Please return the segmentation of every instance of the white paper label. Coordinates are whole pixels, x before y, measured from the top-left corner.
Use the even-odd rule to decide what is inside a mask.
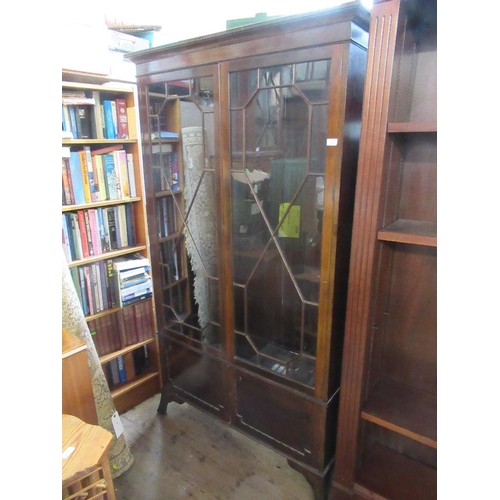
[[[331,147],[333,146],[337,146],[338,144],[338,139],[336,138],[327,138],[327,146]]]
[[[70,446],[63,451],[62,455],[62,459],[66,459],[67,458],[73,453],[76,448],[72,446]]]
[[[115,433],[117,439],[118,438],[119,438],[123,432],[123,428],[119,415],[117,411],[115,411],[111,418]]]

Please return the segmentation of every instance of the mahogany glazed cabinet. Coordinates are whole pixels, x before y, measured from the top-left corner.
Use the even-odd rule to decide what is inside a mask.
[[[134,53],[127,56],[137,67],[146,192],[154,292],[164,379],[159,413],[165,413],[169,401],[190,402],[283,454],[310,482],[317,498],[325,498],[325,483],[331,473],[334,456],[352,221],[368,38],[369,14],[357,1],[343,6],[301,16],[291,16]]]
[[[345,491],[360,497],[397,500],[429,500],[437,497],[437,295],[436,291],[437,245],[437,105],[437,19],[436,1],[388,0],[375,2],[371,13],[369,46],[354,218],[344,348],[333,496],[335,500],[345,498]]]

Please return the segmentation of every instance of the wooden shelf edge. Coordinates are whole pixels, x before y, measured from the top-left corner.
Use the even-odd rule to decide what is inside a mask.
[[[111,389],[110,391],[112,399],[117,398],[138,387],[143,384],[152,379],[160,376],[159,371],[155,371],[136,378],[129,382],[125,382],[124,384],[119,387],[115,389]]]
[[[73,261],[68,263],[69,268],[77,266],[84,265],[100,261],[115,258],[121,256],[146,250],[146,245],[139,245],[141,246],[129,247],[125,247],[121,249],[110,252],[104,253],[90,257]]]
[[[62,139],[62,145],[68,145],[66,146],[77,145],[100,145],[104,144],[113,145],[124,145],[137,144],[138,140],[134,138],[130,139]]]
[[[387,447],[377,444],[372,449],[369,456],[358,472],[354,486],[355,493],[367,498],[379,500],[392,500],[396,499],[413,500],[432,500],[437,498],[437,469],[417,461]],[[388,477],[392,477],[391,481],[387,481]]]
[[[405,219],[398,219],[378,231],[377,237],[379,241],[383,241],[437,247],[437,223]]]
[[[139,197],[135,197],[133,198],[127,198],[111,200],[107,200],[96,202],[91,202],[83,204],[75,205],[62,205],[62,212],[65,212],[92,208],[110,206],[121,204],[140,202],[143,199]]]
[[[437,122],[390,122],[387,126],[387,133],[432,133],[437,132]]]
[[[370,391],[369,396],[361,412],[361,418],[411,439],[432,448],[437,449],[437,396],[388,380],[382,380]]]
[[[155,341],[155,336],[154,336],[146,340],[127,346],[124,348],[102,356],[99,359],[101,366],[116,358],[127,353],[135,350],[143,346]]]

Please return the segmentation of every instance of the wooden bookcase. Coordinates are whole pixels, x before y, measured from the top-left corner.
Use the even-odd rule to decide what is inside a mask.
[[[130,222],[127,234],[133,233],[133,238],[121,241],[112,248],[105,240],[109,238],[112,231],[104,223],[98,236],[101,240],[101,248],[86,256],[82,254],[68,255],[68,263],[103,369],[108,381],[114,404],[119,412],[123,412],[146,399],[160,390],[161,382],[154,302],[152,297],[121,308],[116,301],[111,302],[109,294],[117,275],[110,275],[114,259],[138,253],[150,259],[143,178],[141,147],[137,122],[137,89],[134,83],[109,81],[105,77],[62,71],[62,91],[83,91],[87,97],[96,99],[97,104],[85,106],[91,124],[89,138],[62,138],[62,148],[76,153],[87,147],[91,152],[111,146],[116,146],[132,157],[136,192],[118,199],[103,195],[101,200],[66,204],[63,193],[62,215],[83,213],[89,216],[91,211],[105,216],[111,208],[126,211],[126,220]],[[129,133],[128,138],[111,139],[105,138],[106,134],[96,133],[102,118],[96,118],[97,108],[104,99],[110,100],[123,99],[126,104]],[[83,283],[86,268],[96,284],[89,293],[94,293],[94,307],[90,309],[82,298],[87,282]],[[116,370],[118,361],[122,362],[126,375],[116,382]],[[98,183],[103,181],[97,176]]]
[[[144,168],[158,332],[164,384],[158,412],[163,415],[171,401],[188,402],[283,454],[290,464],[305,475],[318,499],[324,499],[333,464],[355,184],[367,50],[369,14],[357,1],[348,5],[302,16],[291,16],[127,55],[137,66]],[[172,185],[169,159],[176,152],[179,171],[178,188]],[[172,231],[165,231],[162,205],[170,215]]]
[[[419,2],[412,0],[375,1],[371,15],[369,54],[365,91],[354,221],[337,440],[337,450],[333,484],[333,499],[342,499],[346,490],[358,498],[425,500],[437,498],[437,186],[437,38],[436,2]]]

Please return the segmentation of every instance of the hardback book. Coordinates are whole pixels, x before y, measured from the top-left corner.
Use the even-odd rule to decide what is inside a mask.
[[[89,249],[87,234],[85,216],[84,210],[83,209],[77,211],[80,233],[81,237],[83,257],[85,258],[90,256]]]
[[[100,96],[100,91],[93,91],[92,95],[95,101],[95,106],[90,107],[91,131],[92,138],[99,139],[104,139],[104,124],[102,112],[102,108]]]
[[[110,200],[114,200],[118,199],[117,178],[114,155],[113,153],[108,153],[103,155],[103,162],[105,173],[107,180],[107,185],[108,195]]]
[[[96,190],[95,177],[93,169],[93,165],[92,160],[91,151],[89,146],[84,146],[84,150],[86,161],[89,184],[90,189],[91,201],[94,202],[99,201],[98,195],[96,195]]]
[[[129,132],[128,119],[127,108],[125,99],[119,98],[115,100],[118,126],[118,139],[129,139]]]
[[[85,270],[84,266],[78,266],[78,274],[81,293],[81,302],[83,311],[85,316],[90,314],[88,299],[87,282],[85,274]]]
[[[126,382],[127,379],[126,374],[124,360],[123,356],[119,356],[117,359],[118,370],[119,378],[119,382]]]
[[[82,244],[79,225],[78,216],[76,213],[70,213],[71,226],[72,232],[72,237],[74,241],[75,249],[76,259],[79,260],[83,258]]]
[[[117,113],[116,104],[115,100],[112,100],[111,103],[112,114],[113,126],[114,134],[114,138],[119,139],[118,130],[118,124]]]
[[[108,228],[109,232],[110,244],[111,250],[115,250],[118,249],[118,245],[116,229],[116,225],[115,212],[114,207],[107,207]]]
[[[128,245],[128,240],[127,221],[125,205],[117,205],[118,218],[119,238],[121,244],[120,248],[127,247]]]
[[[99,231],[97,216],[96,209],[89,209],[87,210],[89,217],[90,229],[94,255],[99,255],[102,253],[101,242]]]
[[[125,150],[121,149],[115,153],[115,166],[118,162],[119,168],[118,172],[120,180],[121,194],[120,198],[130,198],[130,188],[128,172],[127,161],[127,155]]]
[[[146,300],[152,297],[152,290],[148,291],[144,292],[146,293],[133,294],[135,295],[133,297],[129,297],[122,299],[121,303],[121,307],[126,307],[130,305],[138,303]]]
[[[85,204],[85,195],[84,191],[82,173],[80,163],[80,154],[76,151],[71,151],[69,162],[71,179],[73,190],[74,204]]]
[[[88,203],[92,202],[90,186],[90,182],[88,173],[87,158],[86,154],[84,150],[79,150],[80,165],[82,178],[85,200],[85,202]]]
[[[69,162],[69,158],[62,158],[62,181],[64,196],[63,200],[65,205],[72,205],[72,197],[70,179]]]
[[[133,154],[131,153],[127,153],[126,157],[127,159],[127,163],[128,177],[130,189],[130,196],[133,197],[137,197],[137,190],[135,178],[134,161]]]
[[[111,377],[112,385],[116,385],[120,383],[120,379],[118,367],[118,361],[116,358],[112,360],[107,364],[110,366],[111,372]]]
[[[90,226],[90,220],[88,210],[84,210],[83,213],[84,213],[85,223],[85,230],[87,234],[87,240],[89,252],[89,256],[93,256],[94,254],[94,244],[92,240],[92,234]]]
[[[111,308],[117,307],[118,299],[116,293],[116,288],[115,284],[116,280],[116,273],[114,267],[113,260],[109,258],[106,262],[108,278],[109,286],[109,293]]]
[[[104,173],[103,163],[101,155],[92,155],[93,168],[94,172],[94,183],[98,183],[97,184],[96,192],[98,193],[99,201],[104,201],[108,199],[108,195],[106,187],[106,181]]]
[[[76,111],[79,121],[79,133],[80,131],[79,139],[90,139],[91,137],[90,110],[88,106],[84,105],[76,105]]]
[[[71,249],[70,247],[69,236],[68,221],[66,216],[63,212],[62,217],[62,246],[68,263],[72,261],[73,259],[71,253]]]
[[[130,203],[125,205],[126,217],[127,230],[128,246],[132,247],[136,245],[135,228],[135,205]]]
[[[121,163],[122,159],[120,152],[124,150],[121,149],[110,154],[112,154],[114,158],[115,178],[117,195],[117,199],[122,199],[124,196],[122,176],[123,168]]]
[[[104,112],[104,119],[105,139],[116,139],[114,124],[113,119],[113,114],[112,103],[114,102],[108,99],[102,101]]]

